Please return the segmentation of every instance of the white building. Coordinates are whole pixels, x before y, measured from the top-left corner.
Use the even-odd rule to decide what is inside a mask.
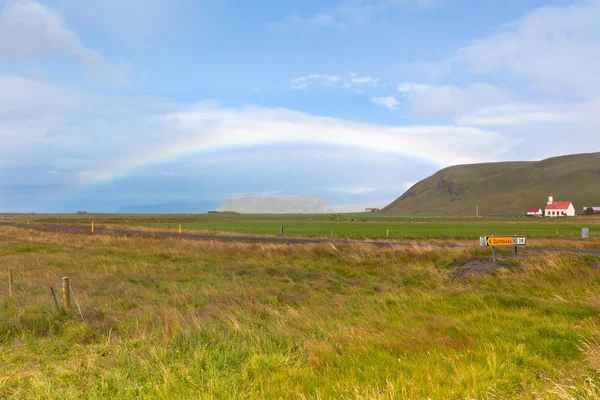
[[[545,217],[572,217],[576,215],[574,206],[573,206],[572,202],[554,202],[552,193],[551,195],[550,193],[548,202],[545,208]]]
[[[593,210],[593,214],[600,214],[600,207],[583,207],[583,213],[585,214],[588,209],[592,209]]]
[[[542,208],[536,207],[532,207],[534,208],[528,208],[527,212],[527,216],[534,216],[541,217],[543,216],[543,212]]]

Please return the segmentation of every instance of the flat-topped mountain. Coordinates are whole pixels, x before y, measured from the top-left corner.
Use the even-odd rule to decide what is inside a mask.
[[[288,195],[266,195],[248,194],[224,200],[217,210],[220,211],[231,211],[243,213],[326,213],[331,211],[326,203],[323,199],[304,194]]]

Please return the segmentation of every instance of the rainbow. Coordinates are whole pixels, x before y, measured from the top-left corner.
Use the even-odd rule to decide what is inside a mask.
[[[89,188],[122,178],[155,164],[170,162],[194,155],[216,153],[233,149],[287,145],[317,145],[335,148],[349,148],[416,158],[438,166],[487,161],[506,151],[511,143],[497,133],[469,127],[453,126],[435,126],[389,127],[314,116],[287,110],[274,110],[257,107],[248,107],[241,110],[206,108],[200,108],[161,117],[161,122],[170,128],[171,137],[146,148],[132,152],[125,157],[117,159],[80,174],[75,181],[78,188]]]

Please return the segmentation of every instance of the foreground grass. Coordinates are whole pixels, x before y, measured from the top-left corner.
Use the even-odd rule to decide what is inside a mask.
[[[381,249],[368,246],[336,247],[329,245],[300,246],[230,243],[42,232],[0,227],[0,263],[3,269],[12,268],[15,276],[15,299],[8,299],[5,287],[0,290],[0,397],[27,398],[357,398],[407,399],[522,398],[596,398],[600,360],[600,275],[598,258],[570,255],[536,255],[518,262],[507,260],[503,267],[483,275],[456,267],[483,255],[479,250]],[[74,313],[56,313],[48,286],[58,289],[62,275],[70,277],[86,323]],[[169,351],[165,351],[165,313],[169,321]],[[253,293],[256,300],[254,311],[249,300]]]

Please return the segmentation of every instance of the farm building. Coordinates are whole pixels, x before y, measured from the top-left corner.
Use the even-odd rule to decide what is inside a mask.
[[[593,210],[593,214],[600,214],[600,207],[583,207],[583,213],[585,214],[588,209],[592,209]]]
[[[570,216],[571,217],[575,216],[575,209],[571,201],[554,202],[552,192],[549,196],[548,202],[545,208],[545,217],[566,217]]]
[[[542,208],[536,207],[531,207],[533,208],[528,208],[527,212],[527,216],[535,216],[542,217],[544,214]]]
[[[368,212],[377,212],[381,210],[378,208],[365,208],[365,211]]]

